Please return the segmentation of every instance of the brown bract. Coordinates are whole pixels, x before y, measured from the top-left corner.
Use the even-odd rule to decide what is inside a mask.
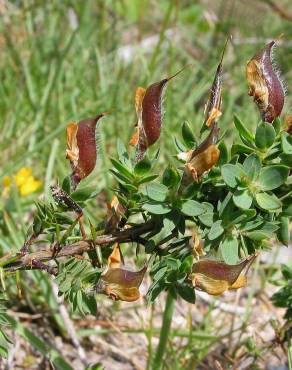
[[[101,276],[96,288],[97,292],[105,294],[114,300],[120,300],[130,302],[138,300],[140,297],[139,287],[141,284],[145,274],[147,267],[145,266],[139,271],[132,271],[128,269],[122,264],[121,259],[121,255],[119,245],[116,243],[112,253],[108,259],[108,265],[107,269]]]
[[[194,263],[192,269],[191,278],[194,288],[204,291],[211,295],[221,295],[227,290],[240,288],[246,285],[247,281],[246,273],[256,257],[256,254],[235,265],[229,265],[223,262],[207,259],[202,259]]]
[[[260,111],[263,120],[270,123],[277,117],[280,115],[283,108],[285,93],[281,82],[276,72],[273,67],[271,56],[272,49],[275,45],[275,41],[272,41],[263,49],[259,52],[247,63],[246,72],[246,76],[249,89],[248,94],[253,97]]]
[[[68,148],[66,151],[66,156],[70,161],[72,169],[71,179],[73,188],[74,190],[81,180],[86,177],[92,172],[95,167],[96,161],[96,127],[97,123],[105,114],[100,114],[94,118],[82,120],[78,124],[72,123],[67,126],[67,144]]]

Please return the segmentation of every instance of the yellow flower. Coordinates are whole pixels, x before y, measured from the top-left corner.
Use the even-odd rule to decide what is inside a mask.
[[[20,192],[21,196],[26,196],[36,191],[41,187],[42,183],[41,181],[37,180],[32,176],[30,176],[26,178],[24,183],[20,186],[18,187]]]
[[[18,188],[22,186],[27,180],[31,174],[32,172],[32,168],[28,167],[23,167],[14,175],[14,179],[15,183]]]
[[[13,181],[21,195],[22,196],[26,196],[36,191],[41,187],[42,183],[42,182],[34,178],[32,174],[32,168],[30,167],[22,167],[15,175],[11,176],[4,176],[2,182],[4,189],[2,193],[3,197],[7,196],[10,190]]]

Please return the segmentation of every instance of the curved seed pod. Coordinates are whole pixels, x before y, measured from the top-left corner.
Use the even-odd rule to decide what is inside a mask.
[[[219,136],[219,129],[217,123],[214,122],[211,130],[209,134],[205,140],[194,150],[186,153],[181,153],[177,156],[180,158],[184,157],[187,161],[183,180],[183,184],[187,185],[193,180],[198,181],[203,174],[211,169],[217,162],[220,156],[220,152],[216,144],[218,140]]]
[[[257,255],[253,255],[236,265],[229,265],[219,261],[204,259],[194,263],[192,269],[191,277],[194,288],[204,291],[212,295],[219,295],[230,289],[237,289],[246,285],[247,281],[246,275],[249,268],[255,259]]]
[[[205,131],[205,129],[210,127],[217,122],[222,113],[221,111],[222,99],[222,68],[223,60],[227,44],[229,39],[227,39],[224,46],[220,61],[217,67],[215,75],[210,91],[207,103],[206,104],[204,113],[205,117],[201,132]]]
[[[68,148],[66,151],[66,156],[70,161],[72,169],[71,179],[73,189],[75,189],[81,180],[86,177],[92,172],[95,167],[96,161],[96,127],[97,123],[105,114],[100,114],[94,118],[82,120],[78,124],[72,123],[67,126],[67,144]]]
[[[107,295],[114,300],[121,300],[131,302],[137,300],[140,296],[139,287],[141,284],[148,266],[144,266],[140,271],[132,271],[125,268],[122,261],[122,257],[120,249],[118,243],[116,243],[112,253],[111,254],[108,259],[108,267],[106,271],[102,274],[96,288],[97,293],[103,293]]]
[[[246,74],[249,89],[248,94],[254,97],[254,100],[258,106],[263,120],[270,123],[277,117],[280,115],[283,107],[285,94],[284,89],[276,71],[274,70],[271,58],[271,53],[276,41],[273,41],[268,44],[247,63]]]
[[[137,147],[137,160],[141,159],[147,149],[159,139],[161,131],[162,121],[162,95],[165,87],[168,82],[182,72],[186,67],[184,68],[172,76],[164,79],[149,86],[146,90],[140,87],[136,90],[135,101],[136,112],[138,118],[137,129],[130,140],[130,144]]]

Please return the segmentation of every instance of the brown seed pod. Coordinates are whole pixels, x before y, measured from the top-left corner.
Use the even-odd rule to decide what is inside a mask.
[[[263,121],[271,123],[274,119],[280,115],[283,108],[285,94],[284,89],[277,73],[273,67],[271,56],[272,50],[275,45],[275,41],[273,41],[260,51],[247,63],[246,74],[249,89],[248,94],[253,97],[260,111]]]
[[[220,61],[217,67],[215,75],[210,91],[207,103],[206,104],[204,114],[205,112],[205,116],[204,123],[202,127],[201,132],[202,132],[207,128],[211,127],[215,123],[217,122],[222,113],[221,111],[222,101],[222,70],[223,60],[227,44],[229,39],[227,39],[224,46]]]
[[[164,79],[149,86],[146,90],[140,87],[136,90],[135,101],[136,112],[138,118],[137,129],[130,140],[130,144],[137,147],[137,160],[141,159],[146,150],[158,140],[161,134],[162,120],[162,97],[163,91],[167,83],[183,71],[186,67],[184,68],[172,76]]]
[[[72,169],[71,179],[73,189],[75,189],[81,180],[88,176],[92,172],[95,167],[96,161],[96,127],[97,123],[105,114],[100,114],[94,118],[82,120],[78,124],[72,123],[67,126],[67,144],[68,148],[66,151],[66,156],[70,161]]]
[[[218,261],[206,259],[202,259],[194,263],[192,269],[191,278],[193,285],[195,288],[206,292],[212,295],[219,295],[230,289],[237,289],[246,285],[247,281],[246,275],[249,268],[255,259],[257,255],[253,255],[236,265],[229,265]]]

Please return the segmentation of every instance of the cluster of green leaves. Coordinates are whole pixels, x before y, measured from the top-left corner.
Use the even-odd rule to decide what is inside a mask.
[[[83,315],[90,314],[95,315],[97,307],[95,298],[93,294],[95,286],[99,276],[97,269],[93,268],[89,261],[72,258],[59,264],[59,272],[56,279],[59,289],[59,295],[63,295],[66,300],[70,302],[73,312],[78,312]]]
[[[197,183],[184,187],[182,182],[184,166],[177,160],[167,167],[160,177],[153,173],[153,169],[157,161],[158,153],[151,161],[147,156],[138,163],[130,158],[124,146],[119,142],[118,149],[118,159],[112,159],[113,168],[112,172],[118,182],[118,188],[114,189],[121,203],[129,210],[128,217],[141,214],[144,220],[155,219],[156,229],[146,236],[145,252],[155,256],[151,269],[153,283],[148,293],[149,300],[153,301],[160,292],[174,283],[181,286],[189,284],[184,266],[185,259],[190,255],[190,247],[189,238],[185,236],[186,226],[193,228],[205,241],[204,250],[229,264],[235,264],[240,259],[268,246],[271,238],[276,236],[281,243],[288,245],[289,239],[289,219],[292,215],[291,200],[291,178],[292,138],[285,132],[279,119],[270,124],[263,122],[258,125],[254,133],[248,130],[238,117],[234,117],[235,127],[241,140],[240,144],[234,143],[229,151],[222,138],[219,144],[220,158],[216,166]],[[187,123],[182,126],[182,142],[175,138],[175,143],[179,152],[195,149],[198,141]],[[177,292],[188,300],[193,300],[183,293]]]

